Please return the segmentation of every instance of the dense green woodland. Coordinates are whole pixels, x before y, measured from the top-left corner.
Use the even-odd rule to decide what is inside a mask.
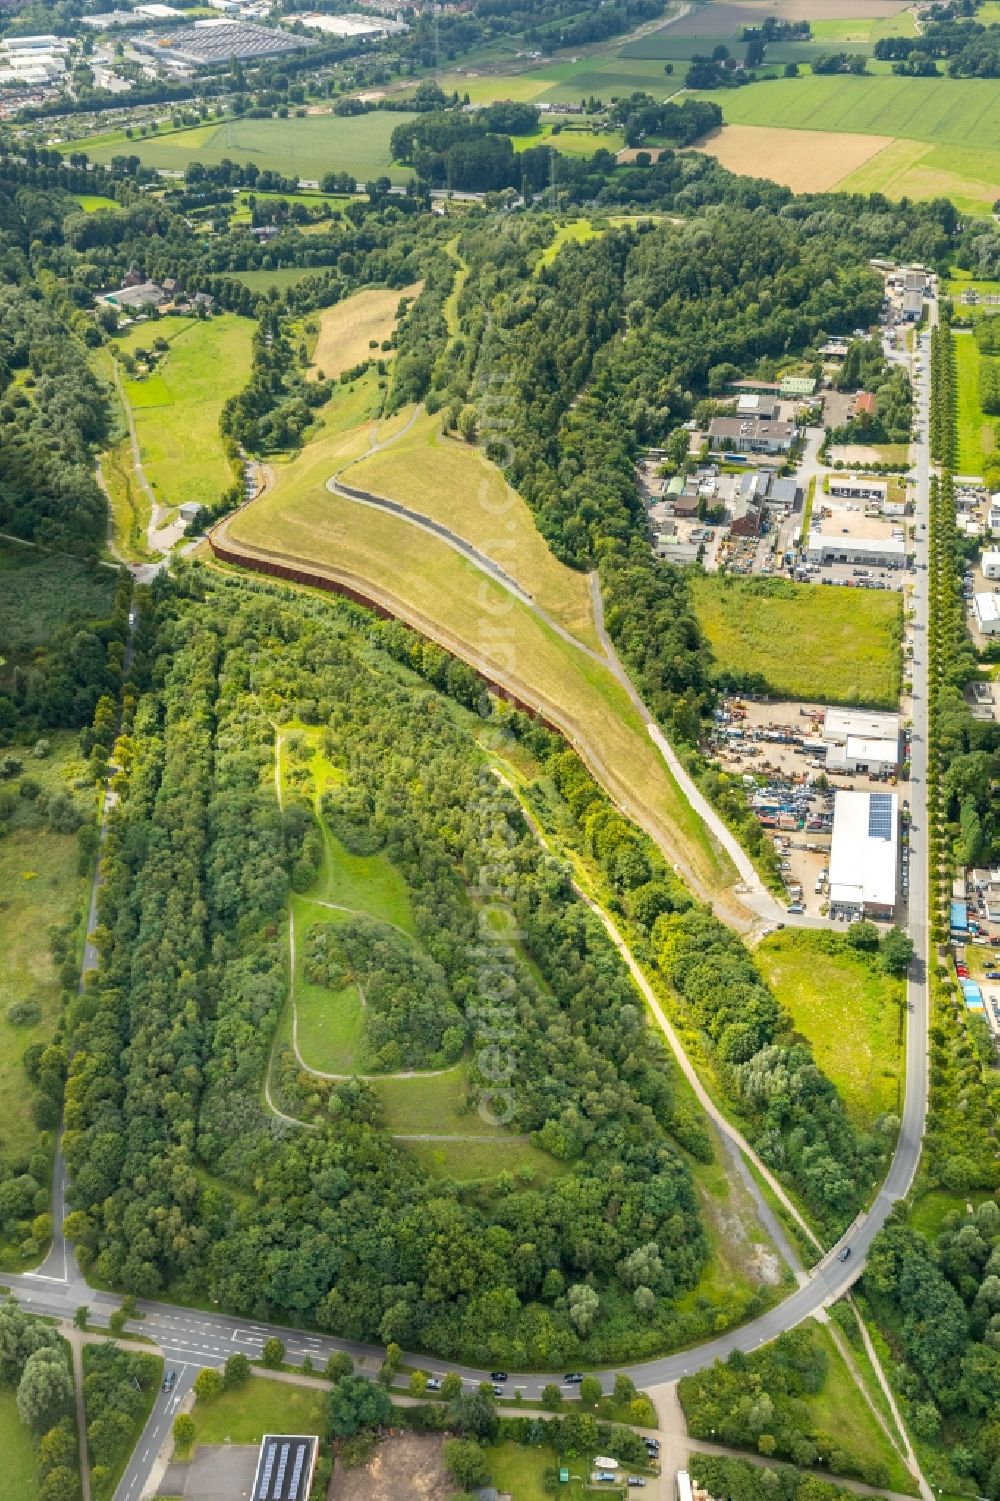
[[[159,592],[150,692],[140,698],[120,753],[128,773],[108,838],[99,935],[100,980],[73,1008],[64,1144],[77,1206],[69,1224],[86,1266],[132,1292],[205,1291],[236,1311],[310,1318],[340,1334],[397,1340],[451,1353],[543,1363],[658,1346],[687,1330],[673,1311],[678,1293],[696,1282],[707,1251],[688,1168],[676,1145],[671,1071],[643,1019],[625,972],[599,925],[572,896],[565,871],[547,860],[441,699],[371,653],[348,629],[349,611],[198,579]],[[273,785],[273,721],[291,718],[322,724],[355,800],[412,889],[418,931],[450,993],[449,1019],[472,1049],[480,1035],[512,1051],[517,1067],[503,1091],[470,1064],[470,1108],[482,1095],[570,1170],[542,1189],[502,1182],[485,1199],[430,1180],[381,1129],[377,1097],[360,1083],[331,1090],[309,1129],[289,1128],[264,1112],[258,1091],[287,984],[282,911],[302,840],[287,840]],[[473,887],[487,879],[499,886],[522,938],[490,960],[505,983],[486,985]],[[200,1167],[256,1196],[248,1210],[199,1175]],[[381,1017],[402,1048],[408,1045],[405,1007]],[[705,1152],[701,1130],[681,1117],[676,1132]]]

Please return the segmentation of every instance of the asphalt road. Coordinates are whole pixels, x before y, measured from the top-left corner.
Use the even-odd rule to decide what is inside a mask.
[[[914,609],[912,792],[909,928],[915,951],[909,982],[905,1096],[900,1134],[888,1174],[871,1207],[782,1303],[754,1321],[689,1350],[624,1367],[641,1388],[660,1385],[739,1350],[750,1352],[844,1295],[862,1271],[867,1250],[895,1204],[909,1190],[918,1164],[925,1120],[928,1081],[927,1064],[926,718],[928,583],[927,563],[929,386],[929,335],[923,334],[915,358],[917,428],[922,439],[916,447],[914,470],[917,479]],[[257,1357],[266,1338],[273,1333],[285,1342],[287,1362],[300,1366],[307,1356],[319,1367],[334,1350],[347,1350],[367,1374],[376,1374],[382,1349],[246,1318],[140,1300],[141,1321],[132,1327],[157,1343],[178,1380],[173,1393],[160,1395],[114,1500],[138,1501],[180,1399],[201,1367],[219,1365],[234,1351]],[[37,1273],[4,1277],[3,1282],[29,1311],[68,1319],[82,1303],[90,1308],[90,1323],[104,1325],[120,1301],[117,1295],[92,1291],[86,1284],[58,1230],[53,1249]],[[488,1372],[410,1353],[403,1360],[438,1375],[454,1369],[471,1385],[485,1379]],[[507,1389],[533,1398],[556,1373],[526,1373],[510,1377]],[[54,1210],[62,1207],[64,1178],[60,1157],[55,1179]]]

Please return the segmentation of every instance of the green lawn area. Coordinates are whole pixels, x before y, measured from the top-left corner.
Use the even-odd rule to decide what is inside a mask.
[[[932,1240],[939,1233],[947,1216],[955,1210],[965,1215],[968,1202],[977,1207],[988,1199],[997,1196],[986,1190],[973,1190],[963,1193],[953,1193],[940,1188],[923,1193],[914,1202],[907,1217],[911,1227]]]
[[[31,1114],[31,1092],[27,1087],[20,1058],[31,1043],[49,1040],[59,1011],[61,987],[48,939],[49,927],[60,927],[75,915],[82,938],[88,878],[78,875],[78,848],[76,835],[51,833],[30,803],[19,799],[0,847],[0,952],[4,956],[0,971],[0,1154],[27,1153],[33,1149],[39,1135]],[[94,796],[92,789],[74,791],[73,783],[85,774],[84,764],[77,759],[77,736],[62,730],[49,734],[50,756],[35,761],[28,747],[14,746],[10,751],[23,761],[25,775],[30,775],[49,793],[69,786],[82,810]],[[41,1020],[33,1026],[14,1026],[5,1019],[8,1007],[15,1001],[32,1001],[41,1008]]]
[[[0,1452],[3,1458],[4,1475],[3,1492],[14,1501],[36,1501],[38,1483],[34,1446],[30,1431],[21,1423],[13,1390],[0,1390]]]
[[[491,1470],[491,1484],[500,1492],[508,1492],[518,1501],[549,1501],[552,1492],[546,1489],[543,1480],[546,1469],[558,1468],[559,1460],[553,1450],[518,1446],[511,1442],[486,1447],[485,1454]],[[587,1489],[585,1481],[589,1479],[590,1467],[587,1456],[577,1456],[567,1462],[571,1472],[571,1482],[558,1486],[558,1494],[565,1501],[581,1501],[595,1493]],[[626,1495],[625,1486],[601,1486],[602,1493],[614,1497]]]
[[[264,1377],[252,1376],[247,1385],[226,1391],[210,1401],[197,1399],[193,1414],[197,1428],[197,1442],[204,1444],[251,1444],[259,1442],[265,1433],[308,1434],[322,1435],[325,1431],[328,1394],[323,1390],[273,1381]]]
[[[412,1078],[392,1077],[378,1080],[375,1087],[384,1105],[386,1125],[393,1133],[489,1136],[499,1140],[510,1139],[504,1127],[490,1124],[475,1109],[465,1110],[467,1063],[461,1062],[438,1074]]]
[[[157,169],[183,170],[194,160],[208,166],[218,165],[224,157],[241,164],[255,162],[261,169],[269,169],[302,179],[318,181],[329,171],[348,171],[360,181],[386,174],[398,183],[410,177],[410,170],[392,166],[389,143],[393,129],[415,117],[407,112],[376,111],[362,116],[311,115],[281,119],[233,119],[127,140],[121,131],[63,144],[63,151],[83,149],[94,162],[106,164],[117,154],[137,154],[145,165]]]
[[[902,1101],[904,1064],[901,1042],[900,1005],[905,993],[904,982],[876,972],[865,956],[850,948],[842,935],[804,930],[786,930],[769,935],[756,950],[757,963],[781,1004],[789,1011],[797,1030],[810,1041],[818,1064],[836,1086],[854,1123],[868,1130],[879,1113],[899,1111]]]
[[[259,204],[282,202],[292,205],[301,205],[314,209],[325,204],[333,209],[342,210],[346,205],[354,200],[347,195],[327,195],[315,192],[281,193],[277,192],[255,193],[245,190],[236,195],[232,224],[249,223],[251,219],[250,198],[254,197]]]
[[[820,1393],[805,1398],[815,1431],[835,1437],[864,1469],[871,1465],[884,1464],[890,1476],[889,1488],[907,1494],[916,1494],[915,1483],[881,1429],[836,1346],[828,1328],[816,1323],[811,1326],[817,1343],[825,1347],[829,1361],[826,1379]]]
[[[170,347],[149,375],[134,379],[123,376],[123,388],[134,415],[145,474],[161,504],[172,507],[189,500],[213,506],[233,480],[218,428],[224,402],[244,386],[250,371],[253,321],[227,313],[208,319],[174,317],[144,321],[131,327],[114,341],[123,352],[134,353],[137,348],[150,349],[157,338],[165,339]]]
[[[544,144],[550,145],[564,155],[591,157],[599,148],[615,153],[625,144],[623,131],[598,128],[584,117],[577,122],[556,124],[549,120],[543,120],[535,132],[513,138],[515,151],[522,151]]]
[[[692,583],[696,615],[712,649],[717,669],[763,675],[769,690],[779,697],[890,708],[898,704],[901,673],[901,597],[894,591],[880,592],[825,588],[782,581],[745,579],[693,574]]]
[[[980,351],[972,332],[958,330],[955,334],[957,401],[958,411],[956,472],[965,475],[982,475],[985,457],[991,453],[995,445],[995,431],[999,419],[991,419],[983,413],[979,400],[979,387]]]

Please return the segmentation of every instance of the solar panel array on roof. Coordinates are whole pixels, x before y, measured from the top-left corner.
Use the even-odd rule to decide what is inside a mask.
[[[316,1444],[315,1437],[298,1435],[282,1436],[266,1435],[262,1442],[252,1495],[253,1501],[305,1501],[311,1484]]]
[[[870,793],[868,829],[869,837],[890,841],[892,837],[892,795],[881,793]]]

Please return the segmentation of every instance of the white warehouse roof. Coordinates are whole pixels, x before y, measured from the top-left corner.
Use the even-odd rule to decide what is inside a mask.
[[[874,712],[833,707],[828,707],[825,712],[823,734],[824,740],[845,743],[851,737],[873,740],[899,740],[899,716],[895,714]]]
[[[1000,620],[1000,595],[993,593],[977,593],[974,597],[974,609],[981,628],[985,628],[996,625]]]
[[[852,735],[848,737],[846,744],[846,754],[848,759],[856,762],[867,763],[877,762],[884,765],[898,765],[899,756],[898,737],[892,739],[866,738]]]
[[[839,903],[893,909],[896,903],[897,885],[898,798],[896,794],[841,791],[836,794],[829,869],[830,895],[832,905]]]
[[[982,557],[981,564],[983,572],[988,575],[990,569],[996,570],[1000,570],[1000,550],[994,549],[988,549],[983,552]]]

